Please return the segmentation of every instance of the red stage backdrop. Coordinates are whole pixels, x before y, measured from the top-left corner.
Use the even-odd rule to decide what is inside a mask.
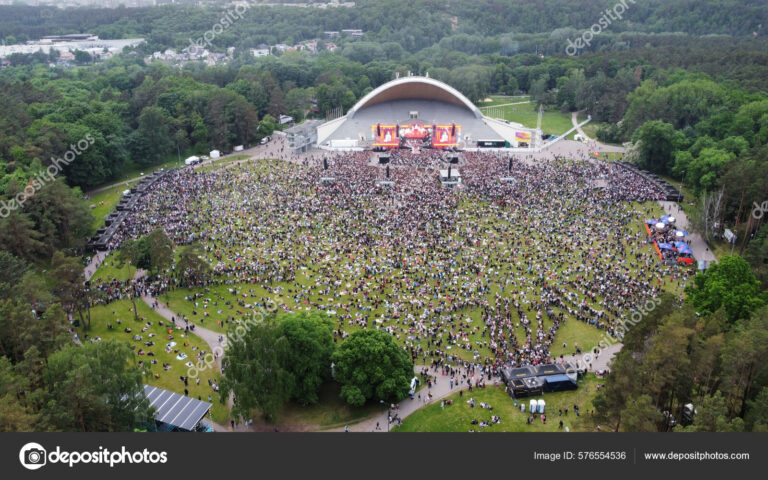
[[[373,125],[372,129],[375,139],[374,146],[389,148],[394,148],[398,147],[400,143],[397,134],[397,125]]]
[[[435,125],[435,135],[432,141],[433,147],[438,148],[449,148],[458,146],[459,142],[461,127],[458,125],[452,126],[454,125]]]

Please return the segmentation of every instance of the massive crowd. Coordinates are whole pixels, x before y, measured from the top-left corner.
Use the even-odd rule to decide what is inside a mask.
[[[593,159],[534,161],[524,156],[513,158],[498,153],[462,152],[459,166],[464,181],[460,189],[443,188],[437,180],[437,167],[447,168],[446,153],[426,150],[418,154],[397,152],[393,157],[390,186],[377,185],[386,167],[377,165],[376,152],[313,153],[289,162],[255,161],[203,173],[187,167],[173,172],[152,187],[114,237],[112,248],[117,248],[126,238],[139,236],[161,227],[177,245],[199,242],[215,272],[214,279],[199,287],[247,282],[288,299],[281,307],[288,311],[309,308],[325,310],[338,322],[335,334],[342,338],[353,328],[381,328],[393,335],[415,360],[446,368],[457,358],[469,359],[491,375],[503,364],[522,365],[552,362],[550,351],[559,328],[567,321],[581,321],[610,333],[635,305],[657,295],[665,278],[677,275],[677,267],[660,265],[640,228],[651,207],[643,202],[660,199],[663,193],[630,171]],[[124,296],[128,283],[113,282],[101,285],[111,299]],[[143,282],[138,288],[155,294],[165,287]]]

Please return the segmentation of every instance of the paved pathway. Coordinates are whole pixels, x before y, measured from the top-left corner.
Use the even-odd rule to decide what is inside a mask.
[[[165,319],[169,321],[173,321],[176,326],[184,328],[185,324],[181,316],[167,308],[167,305],[161,302],[161,298],[153,297],[149,295],[142,295],[142,300]],[[221,351],[226,343],[226,336],[200,326],[195,323],[195,328],[191,333],[203,339],[209,346],[212,352]],[[221,355],[219,355],[216,360],[219,370],[221,370]],[[219,339],[221,336],[223,340],[220,343]]]
[[[99,266],[103,263],[109,252],[107,251],[97,251],[92,257],[89,263],[84,269],[84,275],[86,280],[90,280],[95,273]]]
[[[578,121],[578,114],[584,111],[584,110],[573,112],[571,117],[573,126],[576,128],[578,133],[588,140],[587,145],[594,151],[609,152],[624,153],[626,149],[621,146],[610,145],[602,143],[588,136],[583,130]]]
[[[393,413],[402,420],[419,409],[431,404],[439,403],[441,399],[468,388],[466,381],[458,385],[450,386],[450,377],[440,375],[438,369],[438,375],[431,388],[424,387],[419,391],[414,399],[407,398],[399,403],[399,408]],[[370,417],[355,424],[350,424],[348,429],[352,432],[388,432],[388,420],[389,408],[388,410]],[[494,378],[491,382],[486,382],[486,388],[492,388],[497,383],[500,385],[504,384],[498,378]],[[417,375],[426,367],[423,365],[418,365],[414,367],[414,371]],[[346,427],[342,426],[327,431],[344,431]],[[430,392],[433,396],[431,401],[425,403],[425,400]],[[430,369],[430,375],[435,375],[435,371]],[[377,422],[379,426],[378,431],[376,428]]]
[[[468,386],[466,382],[451,387],[449,377],[441,375],[440,370],[429,369],[431,375],[438,375],[431,388],[425,387],[420,390],[416,398],[412,399],[408,398],[399,403],[399,408],[395,413],[398,418],[403,419],[420,409],[428,405],[438,403],[444,398],[463,390],[467,390]],[[388,432],[388,410],[379,414],[374,415],[358,423],[349,425],[350,432]],[[592,372],[608,370],[610,362],[622,346],[619,342],[602,350],[596,358],[589,359],[588,370]],[[486,382],[486,388],[504,388],[503,380],[495,376],[492,380]],[[570,355],[563,358],[568,362],[577,363],[581,360],[583,355]],[[417,375],[426,367],[418,365],[413,368]],[[426,404],[424,400],[429,392],[434,396]],[[346,427],[342,426],[327,431],[344,431]],[[472,395],[464,393],[468,398]],[[375,427],[379,424],[379,430]]]

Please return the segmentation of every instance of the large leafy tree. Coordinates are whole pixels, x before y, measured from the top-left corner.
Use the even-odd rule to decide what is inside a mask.
[[[288,339],[282,335],[279,323],[273,318],[266,321],[251,325],[246,330],[245,335],[238,335],[234,326],[228,334],[227,352],[221,364],[224,377],[221,382],[221,398],[227,398],[231,392],[235,395],[232,413],[243,418],[249,418],[254,410],[260,410],[266,419],[273,419],[279,410],[289,399],[296,379],[286,366],[291,352]]]
[[[751,318],[736,326],[736,330],[730,333],[722,352],[722,357],[724,376],[724,383],[721,388],[727,396],[729,411],[732,417],[736,415],[743,417],[747,410],[750,400],[754,399],[760,389],[768,383],[768,307],[764,307],[754,313]]]
[[[703,273],[697,274],[694,278],[694,284],[686,288],[687,299],[696,309],[701,314],[707,315],[716,312],[720,307],[724,307],[729,322],[733,323],[740,319],[746,319],[751,312],[763,305],[765,301],[761,292],[759,283],[750,269],[749,264],[742,258],[738,256],[725,256],[718,262],[712,265]]]
[[[320,313],[290,315],[285,317],[280,324],[283,336],[288,340],[291,353],[286,360],[286,368],[294,376],[295,382],[291,397],[302,404],[313,404],[318,402],[319,398],[318,393],[325,382],[330,378],[331,370],[331,357],[335,349],[335,345],[333,341],[333,325],[327,317],[323,317]]]
[[[342,385],[341,396],[350,405],[361,406],[370,400],[392,402],[397,402],[407,395],[409,388],[409,380],[413,375],[413,366],[407,353],[396,344],[391,335],[379,330],[361,330],[354,333],[342,343],[333,356],[335,379]]]
[[[633,142],[638,143],[638,164],[640,167],[656,173],[668,174],[673,166],[673,154],[682,142],[682,134],[676,131],[672,125],[659,120],[655,120],[644,123],[635,133],[632,138]]]
[[[39,231],[35,230],[35,226],[33,221],[27,214],[14,210],[6,217],[0,220],[0,248],[9,252],[17,257],[33,262],[38,261],[44,253],[45,245],[41,240],[43,236]]]
[[[65,312],[58,304],[54,304],[39,312],[30,309],[30,303],[26,302],[21,297],[0,301],[0,353],[16,363],[21,362],[26,352],[34,346],[42,355],[46,356],[52,353],[62,346],[71,342],[71,337],[68,331],[69,327]]]
[[[43,374],[44,384],[47,391],[45,403],[42,412],[46,422],[54,429],[66,431],[131,431],[135,428],[145,426],[152,418],[148,401],[144,395],[142,373],[136,368],[134,355],[127,345],[113,340],[66,347],[48,357],[48,361]]]
[[[30,379],[17,370],[7,357],[0,356],[0,431],[6,432],[11,431],[34,431],[38,416],[28,402],[27,396],[30,391]]]
[[[319,314],[300,313],[278,317],[271,317],[262,322],[249,322],[243,325],[232,327],[229,333],[227,353],[223,361],[224,378],[222,382],[223,398],[231,391],[235,396],[235,413],[245,417],[250,416],[252,411],[258,409],[269,419],[273,419],[285,402],[292,399],[303,404],[318,403],[320,389],[330,377],[331,357],[335,348],[332,323]]]
[[[140,249],[146,252],[142,257],[142,262],[137,264],[139,267],[144,268],[153,273],[160,273],[167,269],[171,266],[173,259],[173,244],[166,234],[163,229],[158,228],[139,240]]]
[[[0,249],[0,298],[7,298],[12,292],[12,287],[18,283],[21,279],[28,267],[27,263],[23,260],[17,257],[11,253]]]
[[[138,120],[138,127],[131,136],[129,142],[133,161],[140,165],[145,166],[158,163],[173,150],[174,143],[170,134],[168,115],[164,109],[154,106],[147,106],[142,111]]]
[[[176,269],[180,277],[186,281],[194,284],[198,282],[204,281],[210,277],[212,270],[208,262],[203,257],[203,252],[199,244],[193,243],[179,248],[179,259],[176,265]]]

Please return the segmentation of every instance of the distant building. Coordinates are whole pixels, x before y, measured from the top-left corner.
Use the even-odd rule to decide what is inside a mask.
[[[340,31],[342,32],[341,33],[349,37],[355,38],[359,38],[363,37],[364,33],[361,29],[344,29]]]
[[[259,48],[257,49],[252,49],[250,50],[253,56],[256,57],[260,57],[269,56],[270,52],[269,48]]]
[[[99,40],[98,36],[92,34],[87,33],[83,34],[73,34],[61,35],[45,36],[40,39],[40,42],[50,43],[57,42],[72,42],[93,41],[97,41]],[[34,42],[27,42],[30,43],[36,43]]]
[[[335,38],[340,36],[340,32],[338,31],[325,31],[324,34],[325,38]]]
[[[324,122],[321,120],[308,120],[303,123],[287,129],[283,131],[287,137],[289,147],[293,149],[295,153],[302,153],[308,151],[317,141],[317,127]]]

